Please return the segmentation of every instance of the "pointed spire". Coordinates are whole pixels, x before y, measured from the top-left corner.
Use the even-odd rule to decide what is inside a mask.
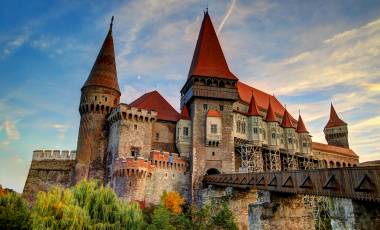
[[[299,114],[297,126],[296,132],[299,133],[309,133],[305,126],[305,125],[300,114]]]
[[[89,75],[85,83],[82,88],[82,89],[89,86],[100,86],[113,89],[120,92],[119,86],[118,84],[116,68],[114,47],[112,34],[113,18],[112,16],[109,30],[101,48],[99,52],[95,62]]]
[[[185,120],[191,120],[190,117],[189,112],[186,104],[182,109],[180,116],[180,119]]]
[[[269,96],[269,105],[267,110],[266,119],[264,119],[268,122],[275,122],[277,121],[275,115],[275,114],[272,107],[271,103],[271,99]]]
[[[340,119],[335,110],[332,103],[331,102],[330,116],[329,120],[325,127],[326,128],[336,127],[341,126],[347,125],[348,124],[344,122],[344,121]]]
[[[210,17],[207,9],[204,16],[201,28],[199,34],[192,61],[188,76],[189,79],[192,76],[203,76],[223,78],[227,79],[238,80],[236,76],[232,73],[230,71],[218,39]]]
[[[285,108],[283,117],[281,125],[284,128],[294,128],[294,127],[291,120],[290,115],[287,110],[286,108]]]
[[[253,92],[252,90],[252,95],[248,111],[248,115],[251,116],[260,116],[258,107],[257,106],[254,96]]]

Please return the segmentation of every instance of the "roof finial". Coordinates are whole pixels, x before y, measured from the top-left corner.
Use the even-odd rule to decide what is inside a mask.
[[[112,16],[111,19],[110,27],[110,31],[112,31],[113,24],[114,18],[114,16]]]

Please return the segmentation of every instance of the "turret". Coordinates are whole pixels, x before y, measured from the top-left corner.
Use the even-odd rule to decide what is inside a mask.
[[[282,120],[281,127],[283,128],[284,134],[285,143],[284,143],[286,148],[289,152],[290,153],[294,153],[294,150],[295,152],[297,145],[296,147],[297,139],[298,139],[296,136],[295,129],[293,124],[289,113],[286,108],[285,108]]]
[[[263,121],[263,117],[260,115],[255,98],[253,93],[252,91],[252,95],[248,110],[248,127],[250,127],[249,132],[250,136],[249,139],[258,144],[261,143],[261,142],[263,138],[261,133],[260,135],[260,128]]]
[[[348,132],[347,123],[340,119],[337,114],[332,104],[331,103],[330,116],[329,120],[324,129],[325,138],[329,145],[340,146],[340,147],[349,148],[348,137]]]
[[[296,131],[298,134],[299,149],[300,153],[305,154],[310,154],[311,152],[311,138],[307,129],[306,128],[302,118],[300,114],[299,114],[297,126]]]
[[[176,145],[179,152],[183,157],[189,157],[189,156],[191,149],[191,135],[192,131],[191,124],[191,120],[189,112],[188,107],[186,104],[182,109],[180,116],[180,118],[177,123],[176,126]]]
[[[112,33],[112,27],[113,17],[112,19],[109,30],[90,73],[81,90],[81,96],[79,110],[81,118],[80,123],[77,146],[75,177],[75,181],[77,182],[85,178],[95,178],[103,181],[106,175],[106,154],[108,131],[106,119],[112,110],[119,104],[120,94],[117,78],[114,47]]]
[[[271,98],[269,98],[269,103],[265,120],[267,123],[267,131],[268,146],[275,147],[276,149],[279,145],[278,131],[279,125],[276,118],[274,111],[271,104]]]

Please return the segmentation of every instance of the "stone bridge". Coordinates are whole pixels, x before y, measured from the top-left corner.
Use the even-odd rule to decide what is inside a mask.
[[[333,168],[318,169],[246,173],[224,174],[206,175],[203,181],[205,188],[202,195],[205,200],[211,198],[228,200],[229,205],[241,229],[380,229],[380,166],[371,167]]]

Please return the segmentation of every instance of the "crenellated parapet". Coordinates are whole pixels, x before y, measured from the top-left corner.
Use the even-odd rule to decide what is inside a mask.
[[[157,112],[152,110],[147,110],[129,106],[125,104],[121,104],[113,110],[108,118],[108,121],[112,123],[122,119],[132,121],[149,122],[153,122],[157,120]]]
[[[150,156],[151,164],[153,164],[156,168],[163,169],[173,170],[183,172],[187,170],[188,161],[183,158],[179,157],[178,154],[174,153],[165,152],[161,152],[157,150],[152,150]]]
[[[75,160],[76,156],[76,151],[74,150],[71,151],[67,150],[34,150],[32,159],[33,161],[52,160]]]
[[[114,169],[114,176],[121,176],[119,177],[129,176],[150,177],[154,168],[154,165],[151,165],[150,161],[147,160],[141,157],[133,158],[135,157],[128,157],[126,158],[120,158],[116,159]]]

